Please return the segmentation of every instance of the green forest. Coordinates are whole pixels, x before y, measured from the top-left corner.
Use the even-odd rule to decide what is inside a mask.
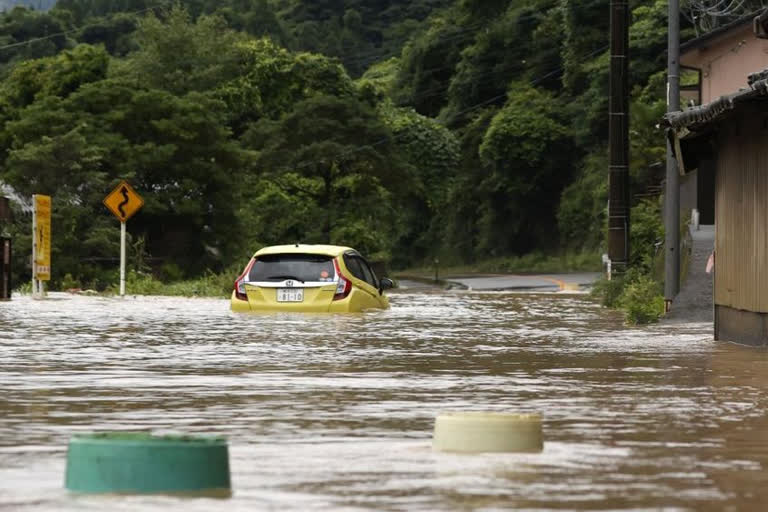
[[[160,279],[175,280],[236,269],[259,247],[280,243],[331,243],[353,246],[371,259],[401,269],[439,261],[459,265],[530,254],[589,254],[598,268],[603,242],[607,196],[608,0],[586,0],[59,0],[51,10],[17,7],[0,14],[0,181],[16,196],[14,226],[16,283],[29,279],[30,213],[23,203],[35,193],[53,196],[53,287],[65,281],[100,289],[114,282],[120,225],[101,202],[121,179],[127,179],[147,203],[128,224],[132,268],[152,271]],[[659,201],[639,201],[663,179],[664,136],[656,126],[664,111],[668,3],[663,0],[631,1],[631,128],[632,188],[639,214],[652,217]],[[648,255],[641,249],[660,233],[638,230],[635,257],[640,265]],[[694,27],[684,17],[683,38],[694,37]]]

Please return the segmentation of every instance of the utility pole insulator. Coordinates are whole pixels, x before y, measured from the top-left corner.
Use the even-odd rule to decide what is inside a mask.
[[[768,39],[768,10],[767,10],[753,19],[753,29],[756,37],[762,39]]]

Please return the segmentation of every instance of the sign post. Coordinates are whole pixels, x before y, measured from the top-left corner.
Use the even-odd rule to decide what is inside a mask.
[[[126,221],[138,211],[144,204],[143,200],[126,181],[122,181],[111,193],[107,195],[103,201],[104,205],[120,220],[121,224],[120,274],[120,296],[125,296],[125,276],[126,254]]]
[[[32,265],[32,296],[35,298],[43,298],[45,294],[45,289],[44,282],[50,280],[51,272],[51,197],[46,195],[33,195],[33,239],[32,248],[33,252]]]
[[[121,220],[121,245],[120,268],[120,296],[125,296],[125,280],[126,258],[126,222]]]

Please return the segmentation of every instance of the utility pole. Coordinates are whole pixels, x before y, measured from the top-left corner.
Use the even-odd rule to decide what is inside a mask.
[[[629,173],[629,83],[628,79],[629,65],[628,58],[629,36],[629,9],[628,0],[610,0],[610,79],[609,102],[609,212],[608,254],[613,273],[621,275],[625,273],[629,264],[630,254],[629,240],[630,218]]]
[[[667,140],[667,153],[665,203],[665,298],[666,310],[669,311],[671,304],[679,292],[680,270],[680,200],[679,175],[674,150],[668,137]],[[680,93],[679,60],[680,43],[679,0],[669,0],[668,9],[668,63],[667,112],[675,112],[680,110]]]

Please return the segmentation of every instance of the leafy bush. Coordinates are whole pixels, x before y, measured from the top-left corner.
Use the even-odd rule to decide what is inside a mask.
[[[618,305],[619,298],[624,290],[625,279],[621,278],[616,278],[609,280],[603,277],[596,282],[595,282],[590,293],[591,297],[598,299],[602,306],[609,308],[616,308]]]
[[[639,275],[632,280],[627,282],[618,300],[619,307],[626,315],[626,319],[628,323],[634,325],[652,323],[658,321],[664,311],[664,298],[661,292],[661,287],[659,283],[647,275]]]
[[[60,280],[59,285],[59,289],[64,291],[72,289],[76,289],[81,288],[80,282],[74,278],[70,273],[66,273],[64,277]]]
[[[640,269],[644,273],[651,273],[655,267],[656,251],[656,244],[664,241],[664,229],[659,200],[643,200],[631,209],[630,245],[631,249],[631,264],[633,268]]]
[[[30,295],[32,292],[32,286],[31,281],[27,280],[26,280],[20,284],[14,291],[13,293],[21,295]]]
[[[632,325],[653,323],[658,321],[664,311],[664,300],[661,284],[649,275],[644,273],[640,269],[632,268],[623,276],[608,280],[604,278],[595,283],[591,291],[591,296],[599,301],[605,307],[618,309],[625,313],[626,322]]]

